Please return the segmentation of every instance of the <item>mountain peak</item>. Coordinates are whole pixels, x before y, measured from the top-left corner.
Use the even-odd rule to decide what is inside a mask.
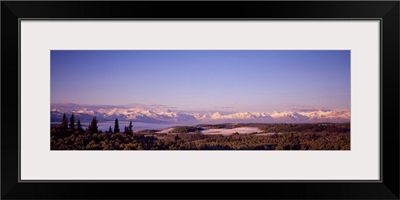
[[[241,123],[245,122],[248,123],[252,122],[257,123],[303,123],[326,122],[350,122],[350,111],[346,110],[322,110],[295,112],[296,111],[269,112],[238,112],[223,114],[220,112],[212,112],[208,113],[181,111],[174,111],[170,109],[164,109],[158,106],[153,108],[149,107],[114,107],[110,106],[104,107],[99,106],[61,105],[52,105],[51,114],[52,119],[56,120],[61,119],[63,113],[76,115],[76,117],[82,120],[89,120],[95,116],[100,120],[115,120],[115,118],[122,120],[129,120],[141,122],[163,122],[167,123],[186,122],[196,122],[201,123],[214,122]]]

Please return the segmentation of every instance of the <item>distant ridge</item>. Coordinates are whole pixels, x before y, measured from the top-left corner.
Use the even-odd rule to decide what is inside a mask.
[[[63,113],[70,114],[74,113],[75,117],[84,120],[91,120],[92,117],[96,116],[98,120],[102,121],[119,119],[122,120],[129,120],[138,122],[153,123],[184,123],[188,122],[209,123],[290,123],[305,123],[328,122],[338,123],[339,122],[350,122],[350,111],[346,110],[333,109],[331,110],[327,109],[311,111],[300,111],[270,112],[236,112],[228,114],[223,114],[220,112],[202,112],[180,111],[175,111],[163,106],[157,105],[153,106],[149,105],[133,104],[125,106],[94,105],[62,104],[53,104],[51,107],[51,121],[60,121],[62,117]]]

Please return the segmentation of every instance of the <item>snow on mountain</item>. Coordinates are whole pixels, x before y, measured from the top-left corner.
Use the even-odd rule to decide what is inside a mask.
[[[64,112],[68,115],[73,113],[76,117],[82,120],[90,120],[94,115],[100,120],[114,120],[117,118],[120,120],[129,120],[138,122],[157,123],[184,123],[188,122],[209,123],[225,123],[230,122],[241,123],[248,123],[252,122],[257,123],[302,123],[325,122],[350,122],[350,111],[346,110],[324,110],[293,112],[295,111],[279,112],[273,112],[269,113],[265,112],[240,112],[224,114],[217,112],[190,112],[176,111],[160,106],[153,107],[149,106],[132,105],[126,106],[90,106],[71,104],[64,104],[58,105],[56,104],[51,106],[51,117],[52,121],[60,121]]]

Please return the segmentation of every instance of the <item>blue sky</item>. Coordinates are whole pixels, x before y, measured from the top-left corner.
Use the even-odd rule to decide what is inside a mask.
[[[135,50],[69,51],[53,50],[51,54],[51,103],[68,103],[104,105],[122,105],[135,103],[144,104],[156,104],[174,107],[179,110],[236,111],[265,112],[291,110],[295,107],[312,107],[342,109],[350,109],[350,51],[336,51],[318,50],[294,51],[282,50],[278,51],[266,50]]]

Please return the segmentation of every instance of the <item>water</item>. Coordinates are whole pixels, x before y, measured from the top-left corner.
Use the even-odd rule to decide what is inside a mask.
[[[160,124],[152,123],[136,122],[132,122],[133,127],[132,128],[133,130],[137,130],[156,129],[162,129],[167,128],[173,126],[173,124]],[[102,122],[98,122],[98,126],[99,130],[105,131],[109,129],[110,125],[113,130],[114,128],[115,121],[104,121]],[[123,131],[125,126],[129,127],[129,121],[119,121],[119,127],[121,131]]]
[[[183,125],[185,124],[166,124],[152,123],[136,122],[132,122],[133,127],[131,128],[134,130],[139,130],[156,129],[154,130],[168,128],[170,127]],[[111,129],[114,130],[114,125],[115,121],[100,121],[102,122],[98,122],[98,129],[102,131],[108,131],[110,126],[111,126]],[[121,131],[124,131],[124,127],[127,126],[129,126],[129,121],[119,121],[119,127]],[[87,128],[87,126],[91,123],[89,122],[81,122],[83,128]],[[51,124],[61,124],[61,122],[51,122]]]

